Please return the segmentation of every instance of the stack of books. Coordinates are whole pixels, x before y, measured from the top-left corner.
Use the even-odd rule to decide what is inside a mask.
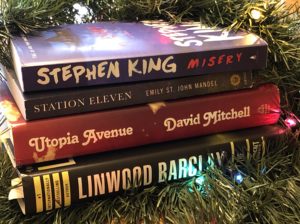
[[[200,174],[212,162],[220,167],[225,160],[233,160],[240,152],[248,156],[263,156],[266,152],[265,144],[267,140],[277,138],[285,132],[284,128],[275,125],[280,115],[279,89],[274,84],[266,84],[253,88],[252,71],[265,68],[267,57],[267,43],[255,35],[244,32],[230,32],[215,28],[210,28],[198,23],[188,23],[172,25],[161,22],[124,23],[120,22],[104,22],[90,24],[65,25],[34,33],[30,36],[23,35],[12,38],[11,47],[14,70],[2,67],[2,79],[0,88],[1,130],[1,140],[16,170],[17,176],[12,181],[11,199],[17,199],[24,214],[35,213],[52,210],[101,196],[118,194],[134,187],[145,188],[156,184],[190,178]]]

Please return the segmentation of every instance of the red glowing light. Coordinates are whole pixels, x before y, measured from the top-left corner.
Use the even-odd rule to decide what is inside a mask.
[[[293,118],[289,118],[285,119],[286,126],[287,124],[289,127],[293,127],[296,126],[297,123],[295,119]]]

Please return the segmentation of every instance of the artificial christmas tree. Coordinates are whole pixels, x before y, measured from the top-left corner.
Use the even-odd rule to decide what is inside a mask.
[[[255,72],[256,80],[265,80],[274,82],[281,88],[282,98],[282,108],[289,112],[283,113],[283,117],[296,131],[293,137],[267,145],[274,150],[260,160],[239,158],[225,167],[208,169],[203,175],[184,182],[169,183],[159,187],[155,186],[141,192],[131,191],[121,196],[110,198],[34,216],[23,216],[14,202],[7,201],[12,169],[6,156],[2,156],[0,192],[1,196],[0,215],[1,222],[6,223],[34,222],[41,223],[92,223],[117,222],[138,223],[208,223],[300,223],[300,210],[299,201],[300,197],[299,180],[299,143],[292,140],[297,138],[297,118],[293,113],[299,115],[300,102],[299,91],[300,67],[299,8],[295,6],[287,6],[283,1],[240,1],[236,0],[230,1],[225,0],[211,1],[202,0],[186,1],[134,1],[128,0],[110,1],[71,1],[65,2],[50,0],[46,1],[38,0],[9,0],[1,2],[1,62],[9,67],[11,62],[8,44],[9,36],[18,32],[29,32],[59,24],[76,22],[78,12],[85,11],[85,15],[79,19],[84,22],[90,21],[113,20],[127,20],[131,21],[161,19],[174,23],[185,21],[200,21],[211,26],[225,27],[235,30],[239,29],[254,32],[268,42],[268,65],[267,69]]]

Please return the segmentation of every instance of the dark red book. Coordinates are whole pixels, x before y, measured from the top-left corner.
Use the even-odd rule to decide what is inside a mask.
[[[21,165],[77,156],[152,143],[156,143],[166,141],[226,131],[277,123],[280,114],[280,100],[278,88],[272,84],[267,84],[254,89],[244,90],[212,95],[165,102],[160,102],[138,106],[128,107],[120,109],[97,112],[26,122],[22,117],[7,88],[3,81],[0,87],[0,107],[7,119],[7,128],[6,132],[10,139],[13,139],[15,161],[17,166]]]

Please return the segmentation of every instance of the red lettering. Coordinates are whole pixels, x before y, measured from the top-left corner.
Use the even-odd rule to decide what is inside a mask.
[[[236,54],[237,58],[237,61],[240,62],[242,54],[243,53],[238,53]]]
[[[206,58],[204,58],[202,62],[202,68],[205,66],[206,62]]]
[[[209,58],[209,63],[207,65],[210,67],[214,66],[215,64],[216,57],[214,56],[213,56]]]
[[[226,64],[232,64],[233,63],[232,58],[233,60],[233,56],[232,55],[228,55],[226,58]]]
[[[193,69],[198,68],[199,64],[199,59],[198,58],[196,59],[191,59],[188,64],[188,68],[187,66],[188,69]]]
[[[221,64],[222,63],[224,58],[226,55],[222,54],[224,55],[219,56],[218,58],[218,62],[216,63]]]

